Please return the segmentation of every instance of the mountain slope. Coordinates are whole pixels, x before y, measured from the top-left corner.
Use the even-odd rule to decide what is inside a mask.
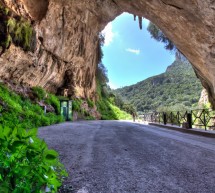
[[[156,76],[151,77],[136,84],[118,89],[117,88],[114,92],[122,96],[123,99],[132,104],[137,108],[137,111],[148,111],[157,110],[160,106],[170,107],[178,105],[183,106],[190,108],[194,105],[196,105],[199,99],[202,88],[200,81],[197,78],[190,63],[181,61],[176,58],[176,61],[166,69],[166,72]]]

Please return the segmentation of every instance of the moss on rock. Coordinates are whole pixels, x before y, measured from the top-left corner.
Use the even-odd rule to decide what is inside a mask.
[[[13,43],[17,46],[21,47],[22,48],[26,51],[32,50],[31,45],[32,40],[33,42],[33,29],[30,22],[21,17],[17,17],[8,9],[1,5],[0,6],[0,39],[1,55],[7,49],[9,48],[11,43]]]

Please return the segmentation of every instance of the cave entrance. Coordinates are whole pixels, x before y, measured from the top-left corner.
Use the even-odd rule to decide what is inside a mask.
[[[197,105],[202,88],[200,81],[196,76],[191,65],[186,59],[175,50],[171,51],[164,48],[165,44],[157,41],[151,37],[151,35],[147,29],[151,21],[144,19],[142,21],[142,30],[139,29],[138,20],[134,21],[134,16],[128,13],[123,13],[105,27],[102,33],[105,37],[105,41],[102,48],[103,54],[102,62],[107,69],[109,80],[109,86],[113,89],[117,89],[116,91],[123,95],[124,99],[135,106],[139,112],[150,111],[156,110],[160,106],[177,106],[177,110],[186,108],[190,109],[194,104]],[[177,78],[184,78],[184,83],[177,80]],[[174,84],[171,88],[165,88],[169,85]],[[161,74],[168,71],[167,75]],[[182,71],[183,77],[179,76]],[[180,69],[182,64],[184,69]],[[192,80],[188,80],[190,75]],[[145,79],[147,83],[142,83]],[[147,88],[146,84],[149,84]]]
[[[105,42],[102,48],[104,55],[102,61],[108,71],[108,74],[110,79],[109,83],[112,88],[118,88],[134,84],[147,78],[164,72],[168,66],[174,62],[175,58],[174,54],[164,48],[164,44],[152,39],[150,34],[147,30],[150,21],[146,19],[142,19],[142,30],[140,30],[138,25],[138,20],[134,21],[134,16],[128,13],[124,13],[119,16],[113,21],[109,23],[102,32],[105,37]]]

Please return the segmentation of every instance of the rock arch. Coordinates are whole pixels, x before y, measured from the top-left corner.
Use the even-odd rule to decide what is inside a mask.
[[[90,81],[92,86],[88,91],[88,96],[95,92],[95,73],[97,58],[97,35],[105,26],[105,25],[123,12],[128,12],[135,15],[149,19],[159,27],[174,43],[183,54],[189,59],[193,66],[204,87],[208,90],[211,102],[215,108],[215,1],[211,0],[136,0],[54,0],[39,0],[32,0],[28,1],[24,0],[20,0],[16,6],[12,0],[3,0],[4,4],[15,11],[18,14],[35,21],[35,28],[37,33],[37,37],[43,38],[42,44],[38,39],[37,46],[37,51],[34,53],[25,53],[16,48],[12,47],[8,52],[3,55],[1,60],[0,75],[1,78],[12,78],[10,72],[18,65],[20,69],[25,69],[26,60],[35,66],[46,63],[51,80],[36,69],[31,70],[24,72],[20,70],[21,74],[18,80],[22,80],[31,85],[37,84],[48,87],[46,83],[52,80],[57,87],[61,87],[63,83],[63,77],[66,70],[79,69],[85,71],[89,68],[92,79],[88,81],[82,72],[83,76],[78,78],[82,83],[78,84],[74,81],[74,85],[78,88],[80,95],[84,94],[83,82]],[[52,59],[44,61],[41,49],[45,55],[49,55],[60,61],[53,65]],[[34,81],[31,80],[29,74],[34,74]],[[22,58],[25,58],[25,63],[22,64]],[[50,85],[50,90],[55,90]],[[52,79],[55,74],[56,79]],[[32,7],[33,4],[38,6]],[[41,78],[46,77],[46,79]]]

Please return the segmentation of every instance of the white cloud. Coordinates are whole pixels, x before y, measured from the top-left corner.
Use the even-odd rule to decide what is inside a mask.
[[[105,41],[104,46],[109,46],[112,42],[115,35],[112,28],[113,28],[112,25],[111,21],[110,23],[107,24],[107,25],[102,32],[102,35],[103,33],[105,37]]]
[[[111,82],[109,82],[108,85],[109,85],[111,89],[115,89],[119,88],[119,87]]]
[[[139,55],[140,54],[140,50],[139,49],[135,49],[127,48],[126,51],[132,53],[137,54],[135,55]]]

